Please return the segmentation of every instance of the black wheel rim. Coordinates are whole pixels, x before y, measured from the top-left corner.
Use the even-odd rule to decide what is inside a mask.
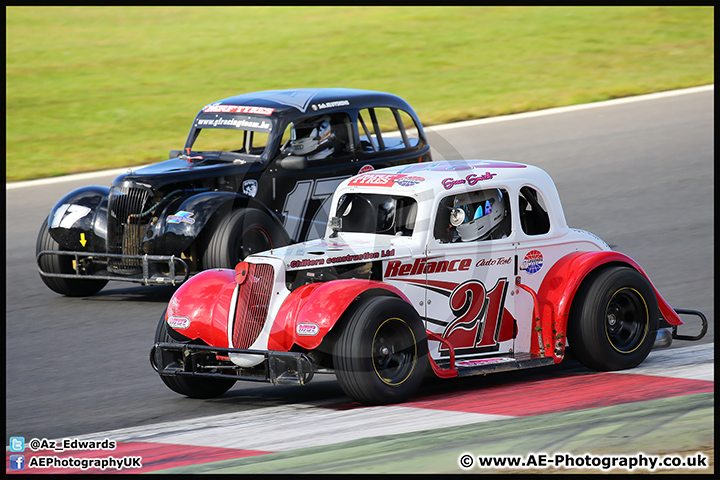
[[[612,296],[605,310],[605,331],[611,346],[620,353],[626,354],[635,351],[643,342],[648,332],[649,324],[649,317],[647,304],[641,294],[633,288],[625,287],[615,292]]]
[[[241,240],[241,245],[238,252],[240,255],[239,261],[252,254],[264,251],[269,250],[273,247],[270,237],[266,230],[261,227],[257,226],[256,227],[252,227],[245,231]]]
[[[372,349],[372,360],[374,369],[380,380],[389,385],[394,386],[403,383],[410,375],[415,367],[417,360],[417,345],[413,331],[406,322],[398,318],[392,318],[384,321],[377,329],[373,338]]]

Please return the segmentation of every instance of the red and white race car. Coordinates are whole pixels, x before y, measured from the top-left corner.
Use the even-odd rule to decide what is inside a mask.
[[[554,183],[546,172],[531,165],[494,161],[446,161],[399,166],[370,172],[346,179],[335,192],[325,237],[253,255],[232,269],[207,269],[177,289],[158,325],[150,360],[168,388],[190,397],[207,398],[223,394],[239,379],[304,385],[317,373],[335,373],[344,392],[356,401],[367,404],[397,403],[406,400],[419,386],[427,370],[446,378],[544,366],[562,362],[568,348],[581,363],[596,370],[615,370],[635,367],[645,359],[653,346],[668,346],[673,339],[700,340],[708,328],[704,314],[693,310],[673,310],[661,296],[638,264],[627,256],[612,250],[593,233],[568,227]],[[678,313],[699,316],[703,330],[696,336],[678,335],[677,326],[683,324]]]

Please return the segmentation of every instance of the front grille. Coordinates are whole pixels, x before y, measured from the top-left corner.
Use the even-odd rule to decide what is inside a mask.
[[[142,222],[142,214],[148,206],[148,202],[152,195],[151,189],[132,187],[112,187],[109,197],[108,206],[107,252],[115,254],[140,255],[143,237],[148,224]],[[139,273],[142,269],[140,259],[117,259],[113,258],[109,261],[108,270],[116,273],[127,274]]]
[[[274,279],[274,269],[271,265],[261,264],[249,264],[248,274],[245,281],[239,288],[235,321],[233,331],[233,344],[235,348],[246,349],[250,347],[258,337],[266,319],[271,298]]]

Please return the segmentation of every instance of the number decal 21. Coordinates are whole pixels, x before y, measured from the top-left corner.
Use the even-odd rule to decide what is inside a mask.
[[[493,288],[488,293],[482,282],[475,280],[465,282],[454,289],[449,298],[450,307],[456,318],[446,326],[442,336],[452,344],[457,353],[471,353],[458,350],[494,350],[498,343],[505,297],[508,285],[507,278],[501,278]],[[440,351],[448,351],[445,347],[441,346]]]

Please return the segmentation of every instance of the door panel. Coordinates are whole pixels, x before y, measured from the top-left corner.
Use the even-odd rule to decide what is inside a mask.
[[[457,360],[475,358],[513,351],[514,346],[515,326],[514,314],[513,269],[514,247],[510,244],[499,245],[495,242],[460,244],[441,244],[433,242],[426,261],[427,303],[428,329],[452,342]],[[448,356],[448,350],[438,342],[431,342],[431,356],[436,359]]]

